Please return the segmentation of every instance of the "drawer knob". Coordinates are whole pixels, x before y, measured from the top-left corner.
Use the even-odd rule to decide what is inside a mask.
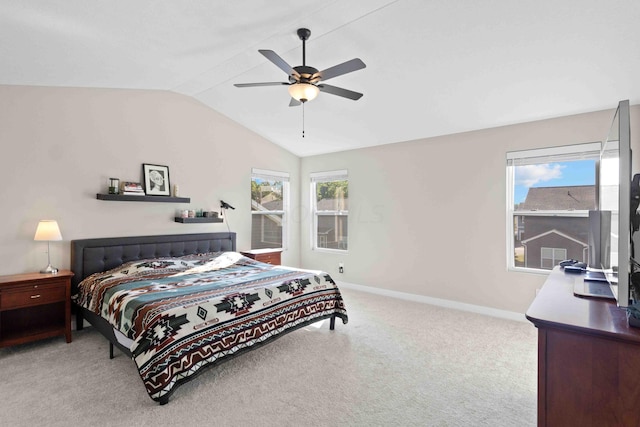
[[[30,298],[32,299],[36,299],[41,297],[41,295],[39,294],[35,295],[31,295]]]

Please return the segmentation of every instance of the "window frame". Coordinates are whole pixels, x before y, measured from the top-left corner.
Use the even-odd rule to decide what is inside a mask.
[[[273,248],[280,249],[287,251],[289,244],[289,231],[290,197],[290,176],[288,172],[282,172],[256,168],[252,168],[251,173],[251,183],[253,183],[255,178],[280,181],[282,182],[282,190],[283,210],[271,210],[259,211],[253,210],[253,196],[251,200],[252,205],[251,210],[252,219],[251,224],[251,247],[253,248],[253,219],[254,215],[263,217],[267,215],[282,215],[282,243],[281,247],[273,246]],[[262,228],[261,233],[264,233],[264,228]]]
[[[343,210],[317,210],[317,182],[347,181],[347,188],[349,184],[348,170],[333,170],[335,171],[315,172],[310,174],[310,202],[312,219],[311,224],[311,250],[322,252],[335,253],[343,254],[348,253],[349,244],[348,243],[348,233],[347,236],[347,249],[333,248],[322,247],[318,246],[318,218],[321,216],[330,216],[347,217],[348,224],[349,209]]]
[[[550,270],[540,268],[515,266],[515,253],[514,236],[517,231],[515,227],[517,217],[524,216],[588,217],[588,210],[516,210],[515,205],[515,167],[528,164],[538,164],[562,162],[577,160],[594,160],[598,163],[602,146],[601,142],[584,143],[534,149],[506,152],[506,223],[507,233],[506,237],[507,245],[506,261],[508,271],[542,274],[549,274]],[[596,206],[598,203],[598,177],[596,173],[595,187],[596,193]]]

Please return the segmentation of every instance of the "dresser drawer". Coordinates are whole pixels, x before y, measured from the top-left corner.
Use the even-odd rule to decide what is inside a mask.
[[[15,287],[8,289],[3,289],[0,294],[0,310],[7,310],[11,309],[66,301],[66,284],[62,282],[35,285]]]

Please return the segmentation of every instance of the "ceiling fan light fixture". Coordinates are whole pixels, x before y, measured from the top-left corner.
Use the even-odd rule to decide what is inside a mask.
[[[316,98],[319,92],[319,88],[313,84],[307,83],[299,83],[301,82],[289,85],[288,90],[291,97],[301,102],[305,102],[310,101]]]

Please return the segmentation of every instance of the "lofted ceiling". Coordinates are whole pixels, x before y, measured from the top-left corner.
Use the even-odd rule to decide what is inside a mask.
[[[142,0],[0,0],[0,84],[168,90],[191,96],[296,155],[305,156],[404,141],[611,108],[624,98],[633,104],[640,103],[640,1],[636,0],[457,0],[326,0],[322,2],[304,0],[174,1]],[[365,93],[357,102],[322,92],[305,106],[303,131],[303,107],[289,107],[289,95],[285,86],[237,88],[234,83],[288,81],[285,73],[259,53],[257,49],[272,49],[292,66],[302,65],[302,49],[296,30],[302,26],[312,30],[306,46],[306,63],[321,70],[357,57],[366,63],[367,68],[329,80],[331,85]]]

